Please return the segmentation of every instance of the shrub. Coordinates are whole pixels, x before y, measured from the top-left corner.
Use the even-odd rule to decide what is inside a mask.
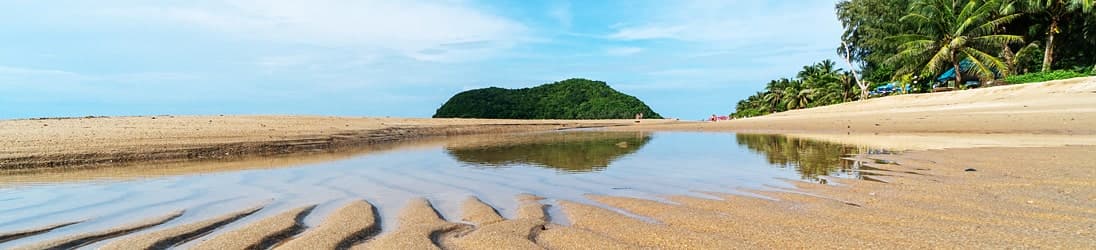
[[[1017,84],[1049,81],[1089,76],[1093,74],[1069,70],[1054,70],[1056,71],[1030,73],[1026,74],[1011,76],[1005,78],[1005,81],[1011,84]]]

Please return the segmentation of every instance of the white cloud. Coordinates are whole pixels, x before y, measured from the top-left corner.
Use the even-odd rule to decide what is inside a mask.
[[[642,52],[644,50],[643,48],[633,47],[614,47],[606,50],[606,53],[610,55],[617,56],[624,56],[631,55]]]
[[[808,41],[827,42],[836,41],[840,26],[833,15],[833,1],[814,1],[790,3],[779,1],[739,1],[717,0],[685,0],[661,7],[663,11],[652,17],[636,20],[635,24],[616,26],[614,32],[606,36],[611,39],[631,40],[669,39],[723,44],[733,46],[764,42],[793,42]]]
[[[57,76],[76,77],[80,75],[77,73],[59,70],[49,69],[43,69],[20,67],[4,66],[0,65],[0,77],[7,76]]]
[[[627,27],[621,28],[616,32],[610,35],[608,38],[622,40],[640,40],[655,39],[678,38],[680,33],[686,28],[685,27],[677,26],[644,25],[646,26],[632,27]]]
[[[569,1],[561,1],[563,2],[558,2],[549,8],[547,15],[557,21],[560,25],[566,28],[570,28],[572,24],[573,18],[571,11],[571,5]]]
[[[156,6],[113,8],[100,12],[110,16],[181,24],[215,32],[230,34],[243,39],[268,40],[293,44],[307,44],[316,46],[350,48],[379,53],[393,52],[420,60],[443,61],[474,59],[500,49],[509,48],[522,41],[527,28],[517,22],[472,8],[457,2],[443,1],[325,0],[311,1],[282,0],[237,0],[222,2],[193,2],[180,6]],[[473,47],[454,47],[449,45],[472,43],[480,45]]]

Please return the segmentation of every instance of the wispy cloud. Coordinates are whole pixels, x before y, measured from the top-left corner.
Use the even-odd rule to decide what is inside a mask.
[[[728,0],[614,1],[346,0],[203,0],[181,1],[104,0],[100,1],[0,1],[0,30],[11,37],[0,50],[0,104],[0,118],[45,115],[204,113],[292,113],[363,115],[428,116],[454,92],[481,86],[522,87],[574,77],[602,80],[644,99],[665,115],[688,116],[700,105],[727,107],[735,97],[749,95],[767,80],[792,74],[802,65],[833,57],[841,30],[833,15],[833,1]]]
[[[317,1],[271,0],[236,0],[238,1],[193,3],[163,6],[147,6],[108,8],[98,13],[104,15],[146,21],[176,23],[209,31],[237,36],[238,38],[287,43],[301,43],[319,46],[353,48],[379,52],[390,51],[416,59],[435,61],[470,60],[498,49],[505,49],[521,42],[528,30],[524,25],[506,18],[482,11],[458,2],[438,1],[329,0]],[[455,48],[445,46],[453,43],[479,43],[485,46]]]
[[[643,48],[635,47],[613,47],[606,50],[606,53],[610,55],[617,56],[624,56],[631,55],[642,52],[644,50]]]
[[[682,0],[666,6],[655,16],[631,21],[633,25],[619,25],[614,32],[607,35],[610,39],[630,40],[668,39],[723,44],[734,46],[745,44],[784,42],[794,42],[821,37],[832,37],[833,32],[840,32],[840,27],[832,13],[833,1],[815,1],[790,3],[783,1],[736,1],[714,0]],[[819,42],[829,43],[831,39]]]
[[[552,5],[549,9],[547,15],[553,19],[565,28],[571,28],[573,20],[573,15],[571,11],[571,3],[568,1],[559,1]]]
[[[636,40],[659,39],[680,39],[680,33],[686,29],[684,26],[668,26],[653,24],[630,27],[623,27],[608,36],[610,39],[627,40]]]

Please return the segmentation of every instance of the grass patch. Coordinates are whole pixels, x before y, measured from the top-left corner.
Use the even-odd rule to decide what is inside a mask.
[[[1018,84],[1048,81],[1090,76],[1094,74],[1069,70],[1054,70],[1056,71],[1044,72],[1039,72],[1006,77],[1005,81],[1011,84]]]

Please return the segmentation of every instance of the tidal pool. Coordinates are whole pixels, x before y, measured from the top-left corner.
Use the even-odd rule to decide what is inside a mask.
[[[843,158],[867,149],[829,143],[803,140],[777,135],[682,132],[620,132],[582,131],[446,138],[419,143],[403,143],[362,153],[350,153],[218,163],[173,164],[154,167],[131,167],[90,170],[0,175],[0,233],[76,221],[82,222],[37,235],[0,243],[0,250],[62,236],[100,230],[141,219],[185,210],[184,215],[152,229],[181,225],[257,205],[267,205],[264,209],[218,230],[222,232],[289,209],[314,204],[319,206],[304,219],[307,225],[315,225],[333,210],[351,201],[364,199],[377,206],[383,230],[393,228],[399,209],[410,199],[421,196],[430,200],[442,216],[452,221],[459,219],[461,201],[472,195],[493,206],[505,217],[512,217],[518,205],[514,195],[525,193],[546,197],[542,202],[549,205],[564,200],[592,203],[583,194],[596,194],[657,199],[664,195],[690,195],[715,199],[703,192],[719,192],[752,195],[743,191],[794,188],[788,181],[826,182],[826,178],[864,178],[858,171],[860,164]],[[567,224],[566,216],[549,206],[552,222]]]

